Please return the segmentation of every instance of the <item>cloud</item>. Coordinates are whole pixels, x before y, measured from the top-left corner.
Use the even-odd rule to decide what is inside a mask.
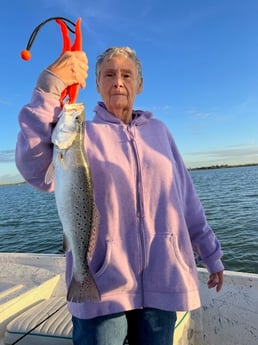
[[[222,149],[218,149],[205,151],[193,152],[187,154],[196,155],[208,155],[213,157],[217,157],[240,156],[249,156],[256,155],[257,161],[258,159],[258,147],[246,145],[233,145],[235,146],[230,146]]]
[[[15,183],[19,183],[24,182],[24,178],[19,174],[18,173],[14,174],[5,174],[0,176],[0,185],[11,184]]]
[[[190,110],[186,112],[186,114],[188,122],[188,129],[191,134],[197,136],[199,136],[203,134],[208,134],[209,132],[214,130],[214,126],[223,126],[223,127],[230,123],[235,121],[237,115],[233,114],[225,114],[215,110],[207,111]]]
[[[1,151],[0,152],[0,163],[5,163],[14,162],[15,158],[15,150],[3,150]]]
[[[163,105],[159,106],[152,106],[148,107],[151,111],[155,112],[160,111],[165,112],[174,110],[174,107],[171,105]]]
[[[0,99],[0,104],[3,105],[11,105],[11,102],[9,100],[5,99]]]
[[[192,114],[192,118],[196,120],[203,120],[211,117],[212,115],[212,113],[210,112],[195,112]]]
[[[64,13],[67,13],[67,18],[71,19],[81,17],[88,19],[94,19],[101,20],[106,19],[108,20],[114,17],[113,9],[119,8],[119,6],[115,6],[110,10],[111,3],[104,0],[100,0],[97,2],[94,0],[87,0],[87,3],[83,0],[72,1],[68,0],[58,0],[54,1],[50,0],[42,0],[43,5],[48,8],[61,8]]]
[[[235,164],[249,164],[258,163],[258,146],[240,145],[236,145],[234,146],[229,146],[221,149],[217,149],[204,151],[200,151],[188,152],[183,155],[186,162],[187,166],[191,167],[206,166],[224,164],[234,165]]]
[[[145,23],[155,16],[157,18],[155,11],[147,0],[143,0],[138,4],[137,11],[135,9],[135,4],[127,1],[111,0],[113,1],[101,0],[96,1],[94,0],[76,0],[72,1],[68,0],[41,0],[42,6],[51,10],[56,11],[60,9],[64,16],[72,20],[75,20],[80,17],[82,18],[82,27],[91,39],[95,40],[94,44],[100,47],[107,45],[107,40],[112,40],[113,31],[117,39],[117,32],[125,32],[125,37],[132,37],[136,39],[146,40],[146,32],[152,33],[158,30],[159,34],[166,32],[160,25],[156,25],[146,26]],[[145,34],[139,35],[139,29]],[[132,22],[132,15],[134,19]]]
[[[201,23],[214,18],[219,10],[219,8],[218,4],[214,5],[215,4],[208,4],[207,6],[201,7],[192,8],[191,10],[183,13],[183,15],[178,18],[178,22],[177,23],[180,29],[187,29],[191,28],[197,24]]]
[[[16,166],[15,161],[15,151],[13,150],[4,150],[0,151],[0,185],[14,183],[16,183],[24,181],[24,179],[19,172]]]

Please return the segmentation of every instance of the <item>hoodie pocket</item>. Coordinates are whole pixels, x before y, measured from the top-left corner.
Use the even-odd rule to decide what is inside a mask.
[[[195,265],[192,252],[187,246],[181,250],[179,248],[177,238],[171,233],[164,233],[160,234],[156,234],[151,244],[148,265],[144,273],[144,279],[148,290],[157,290],[166,292],[186,290],[189,282],[192,281],[192,275]]]
[[[191,272],[194,266],[195,266],[194,262],[193,255],[191,247],[189,248],[185,247],[180,251],[177,238],[175,235],[171,234],[171,236],[170,240],[172,244],[172,246],[174,250],[174,254],[177,261],[182,268],[188,272]]]
[[[131,290],[134,285],[135,287],[134,277],[133,273],[128,261],[128,257],[123,249],[122,249],[119,241],[107,240],[106,243],[106,251],[104,260],[98,270],[94,275],[97,285],[102,293],[106,293],[110,292],[115,293],[119,293],[125,291]]]

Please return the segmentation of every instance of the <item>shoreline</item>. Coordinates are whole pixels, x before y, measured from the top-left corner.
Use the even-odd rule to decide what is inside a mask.
[[[28,183],[25,181],[19,181],[21,182],[16,182],[10,183],[12,182],[8,183],[0,183],[0,187],[10,186],[19,185],[23,185]]]
[[[198,167],[194,168],[189,167],[188,170],[189,171],[201,170],[220,169],[225,169],[243,167],[249,167],[258,166],[258,163],[250,163],[248,164],[239,164],[235,165],[223,164],[207,166]],[[21,185],[27,184],[27,182],[25,181],[19,181],[21,182],[7,183],[0,183],[0,187],[8,186]]]
[[[200,170],[217,169],[237,168],[240,167],[249,167],[258,166],[258,163],[250,163],[248,164],[238,164],[236,165],[222,164],[207,166],[192,168],[188,168],[189,171]]]

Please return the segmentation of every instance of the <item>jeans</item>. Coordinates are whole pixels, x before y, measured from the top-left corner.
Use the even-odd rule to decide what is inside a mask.
[[[134,345],[173,345],[173,337],[176,318],[176,312],[172,312],[149,308],[143,308],[121,313],[108,315],[86,320],[72,317],[73,325],[73,341],[74,345],[121,345],[125,344]]]

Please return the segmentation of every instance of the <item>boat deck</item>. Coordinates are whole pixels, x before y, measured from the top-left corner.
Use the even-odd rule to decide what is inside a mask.
[[[0,264],[2,268],[0,279],[0,345],[28,344],[47,345],[57,344],[72,345],[71,334],[72,328],[71,317],[68,311],[65,298],[66,292],[64,277],[65,260],[63,256],[51,255],[0,253]],[[202,308],[191,313],[185,312],[179,312],[175,335],[174,345],[258,345],[258,275],[226,271],[224,287],[219,294],[212,290],[207,290],[208,273],[203,269],[198,269],[199,274]]]

